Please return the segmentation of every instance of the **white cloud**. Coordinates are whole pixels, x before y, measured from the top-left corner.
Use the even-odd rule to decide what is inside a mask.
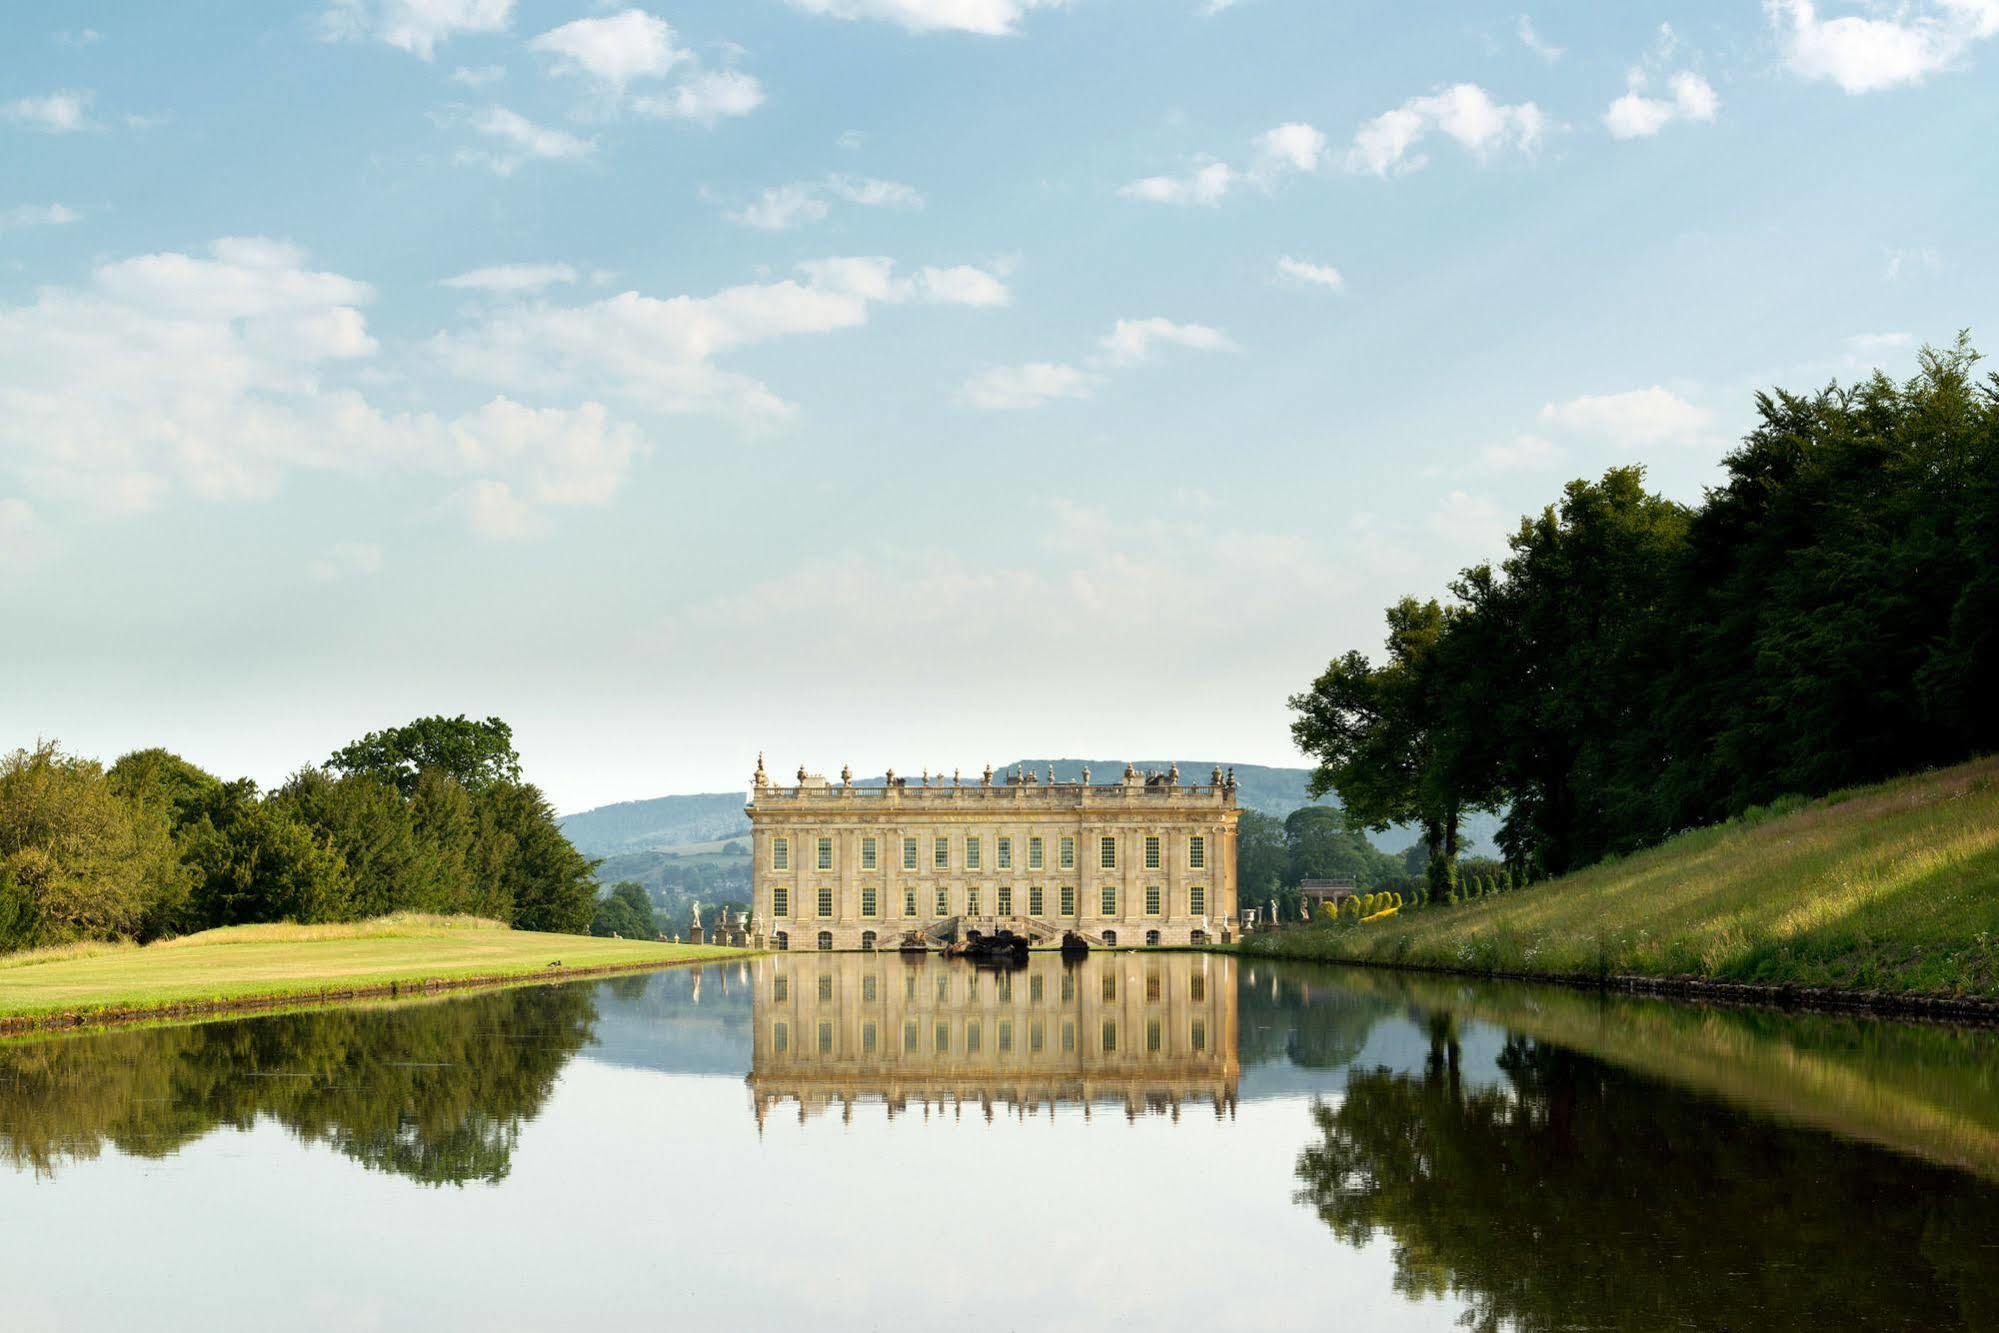
[[[1474,495],[1463,490],[1451,490],[1427,518],[1426,525],[1435,539],[1460,547],[1497,546],[1504,541],[1504,514],[1497,504],[1485,497]]]
[[[49,133],[75,132],[88,128],[87,111],[94,94],[90,92],[64,91],[42,96],[23,97],[7,103],[0,110],[9,119],[26,126]]]
[[[1107,372],[1132,368],[1151,360],[1156,350],[1165,345],[1204,351],[1234,350],[1234,345],[1221,331],[1198,324],[1183,324],[1155,317],[1143,319],[1119,319],[1110,333],[1098,340],[1097,348],[1084,367],[1058,362],[1032,362],[1020,365],[992,368],[970,377],[961,388],[961,397],[972,406],[986,410],[1013,410],[1037,407],[1059,398],[1086,399],[1105,381]]]
[[[45,205],[20,205],[0,211],[0,229],[24,228],[38,226],[53,226],[70,224],[80,220],[81,214],[59,203]]]
[[[889,21],[914,32],[955,31],[986,35],[1007,35],[1015,32],[1028,11],[1063,6],[1068,0],[790,0],[794,7],[809,13],[846,20],[868,19]]]
[[[431,341],[432,356],[456,374],[516,391],[603,394],[661,413],[711,412],[751,419],[783,417],[793,409],[765,384],[716,365],[717,359],[745,347],[780,338],[862,327],[876,305],[927,304],[966,306],[992,305],[1004,301],[1005,285],[979,269],[926,268],[902,277],[888,258],[842,257],[801,263],[799,278],[734,287],[706,296],[649,297],[632,290],[582,306],[526,306],[497,310],[467,330],[439,335]]]
[[[1018,366],[993,368],[973,376],[963,386],[962,395],[969,404],[983,410],[1013,410],[1039,407],[1055,399],[1088,397],[1100,380],[1100,376],[1066,364],[1035,362]]]
[[[200,255],[157,253],[101,263],[85,288],[42,287],[30,304],[0,307],[0,477],[56,504],[113,514],[153,508],[180,493],[215,501],[259,500],[276,492],[289,472],[413,470],[454,479],[503,481],[522,503],[538,507],[605,503],[616,489],[641,444],[632,427],[612,422],[600,404],[538,410],[501,397],[451,420],[428,413],[385,414],[343,380],[348,366],[364,365],[377,349],[361,310],[375,296],[369,284],[312,266],[299,247],[263,238],[225,238]]]
[[[475,88],[482,87],[503,80],[506,76],[505,68],[496,64],[477,67],[460,67],[454,70],[450,78],[453,83]]]
[[[665,94],[632,97],[629,106],[635,113],[658,118],[688,120],[711,128],[722,119],[748,115],[762,105],[765,98],[762,84],[753,76],[734,70],[695,72]]]
[[[441,280],[439,286],[461,290],[472,290],[500,294],[516,294],[537,292],[551,285],[572,283],[578,280],[578,271],[567,263],[553,263],[498,265],[476,269]]]
[[[307,573],[315,582],[330,583],[349,578],[370,576],[379,572],[384,564],[380,546],[370,543],[340,542],[333,545],[324,553],[308,562]]]
[[[502,146],[492,151],[472,149],[461,150],[459,161],[487,166],[497,174],[509,175],[530,160],[573,160],[590,156],[597,150],[595,141],[539,125],[505,107],[493,106],[471,116],[469,124],[475,131],[497,141]]]
[[[1544,471],[1556,465],[1564,455],[1551,441],[1523,432],[1509,441],[1485,446],[1478,455],[1477,471],[1488,474]]]
[[[1256,141],[1257,163],[1251,174],[1270,178],[1285,171],[1308,173],[1316,171],[1327,151],[1327,139],[1323,132],[1308,124],[1294,122],[1281,125],[1260,135]]]
[[[1147,202],[1208,207],[1218,206],[1236,185],[1247,182],[1268,188],[1287,173],[1312,173],[1327,159],[1327,136],[1309,124],[1294,122],[1280,125],[1257,136],[1253,145],[1252,165],[1245,171],[1211,158],[1199,158],[1180,176],[1152,176],[1133,181],[1120,188],[1120,196]]]
[[[1277,268],[1280,279],[1292,284],[1320,288],[1337,292],[1344,289],[1344,277],[1336,267],[1299,260],[1287,255],[1279,258]]]
[[[1099,345],[1109,364],[1120,367],[1136,365],[1149,360],[1158,345],[1171,345],[1203,351],[1230,350],[1235,346],[1220,330],[1197,324],[1180,324],[1164,318],[1154,317],[1143,319],[1119,319],[1110,334],[1101,339]]]
[[[1692,71],[1678,71],[1669,80],[1671,99],[1645,97],[1647,78],[1642,70],[1633,70],[1628,79],[1627,92],[1609,106],[1602,120],[1613,137],[1623,139],[1654,136],[1677,119],[1711,124],[1715,119],[1720,105],[1718,97],[1705,79]]]
[[[1911,334],[1904,331],[1854,335],[1846,339],[1846,350],[1842,360],[1846,366],[1857,369],[1865,368],[1870,369],[1877,368],[1894,353],[1903,352],[1912,347],[1915,341]]]
[[[1607,395],[1585,395],[1561,404],[1549,403],[1541,409],[1540,420],[1546,425],[1584,435],[1624,450],[1642,450],[1661,445],[1694,445],[1706,440],[1714,422],[1712,413],[1657,385],[1648,388]]]
[[[760,230],[783,231],[822,221],[831,213],[829,197],[865,207],[885,207],[909,210],[923,208],[925,198],[913,187],[899,182],[834,174],[819,182],[801,182],[768,188],[745,207],[725,214],[729,221]]]
[[[1941,267],[1941,256],[1934,248],[1923,247],[1912,249],[1896,249],[1888,252],[1884,275],[1890,281],[1898,280],[1908,273],[1915,270],[1934,271]]]
[[[677,45],[672,27],[663,20],[634,7],[608,17],[575,20],[544,33],[528,42],[528,49],[554,57],[556,71],[586,76],[620,93],[634,79],[663,77],[692,55]]]
[[[1517,34],[1522,44],[1530,51],[1545,61],[1552,64],[1560,60],[1565,53],[1565,49],[1551,44],[1542,39],[1535,29],[1530,17],[1524,14],[1517,18]]]
[[[1917,0],[1881,11],[1882,17],[1849,14],[1822,20],[1814,0],[1764,0],[1788,69],[1803,78],[1833,82],[1848,94],[1859,94],[1921,83],[1929,75],[1961,65],[1974,42],[1999,34],[1999,0]]]
[[[59,45],[75,48],[80,48],[92,45],[101,40],[102,34],[97,30],[87,27],[79,30],[58,32],[53,37]]]
[[[1498,149],[1513,148],[1530,153],[1537,148],[1546,127],[1546,118],[1535,103],[1499,104],[1480,86],[1462,82],[1434,94],[1417,97],[1367,122],[1358,130],[1347,155],[1348,169],[1382,176],[1420,169],[1428,159],[1414,150],[1433,131],[1443,133],[1482,160]]]
[[[50,556],[55,548],[54,538],[33,508],[27,502],[15,497],[0,497],[0,580],[11,574],[24,573]]]
[[[1222,161],[1207,161],[1196,165],[1186,175],[1178,177],[1154,176],[1132,181],[1118,191],[1124,197],[1148,202],[1181,205],[1216,206],[1225,198],[1237,178],[1233,169]]]
[[[521,541],[544,535],[550,528],[545,516],[515,496],[508,482],[481,478],[455,494],[452,503],[462,514],[474,534],[491,541]]]
[[[334,0],[321,17],[321,31],[328,40],[354,40],[371,37],[430,61],[438,43],[460,33],[503,33],[510,25],[515,0]]]

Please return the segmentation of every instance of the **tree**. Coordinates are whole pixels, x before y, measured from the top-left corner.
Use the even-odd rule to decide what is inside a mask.
[[[345,862],[330,837],[309,827],[281,803],[256,801],[253,785],[246,780],[225,785],[238,791],[240,799],[222,815],[220,824],[207,814],[188,829],[183,842],[183,858],[196,875],[190,903],[190,926],[199,929],[269,921],[315,923],[348,920],[352,911]]]
[[[154,904],[184,895],[187,884],[162,809],[118,794],[97,762],[64,754],[52,740],[0,757],[0,916],[5,918],[0,947],[17,948],[84,940],[108,940],[137,935]]]
[[[1295,811],[1283,822],[1286,862],[1285,882],[1293,887],[1305,879],[1350,879],[1360,886],[1374,886],[1395,874],[1395,860],[1371,847],[1363,835],[1349,827],[1341,812],[1324,806],[1306,806]]]
[[[553,808],[538,789],[528,784],[501,782],[480,793],[479,800],[493,830],[512,840],[513,854],[502,872],[502,887],[512,912],[511,923],[516,929],[585,934],[595,914],[595,863],[578,853],[558,826]]]
[[[1252,809],[1244,809],[1240,814],[1237,829],[1237,880],[1239,900],[1246,906],[1260,906],[1276,897],[1284,884],[1288,866],[1288,853],[1283,825],[1274,817]]]
[[[415,795],[420,773],[429,768],[452,778],[474,795],[496,784],[520,782],[521,767],[508,724],[494,716],[477,723],[461,715],[455,719],[438,716],[420,718],[404,726],[371,733],[334,752],[326,766],[339,774],[366,775],[392,784],[406,797]]]
[[[342,854],[348,879],[345,919],[360,919],[406,910],[433,910],[441,898],[436,848],[420,834],[411,805],[389,784],[372,776],[353,774],[336,778],[319,769],[303,769],[270,799],[279,809],[312,830]]]
[[[643,887],[634,881],[622,881],[612,887],[609,895],[598,901],[589,933],[601,937],[617,936],[627,939],[653,939],[659,933],[651,903]]]

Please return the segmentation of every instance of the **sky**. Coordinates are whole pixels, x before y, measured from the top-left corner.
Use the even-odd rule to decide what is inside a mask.
[[[559,808],[744,786],[761,750],[775,772],[976,769],[1028,754],[1195,756],[1295,764],[1285,701],[1340,652],[1379,646],[1382,607],[1503,552],[1506,531],[1576,478],[1635,461],[1660,491],[1693,502],[1753,418],[1756,391],[1911,370],[1922,344],[1999,335],[1999,0],[1517,4],[1243,0],[695,0],[635,7],[581,0],[333,0],[101,4],[12,0],[0,18],[0,749],[48,738],[103,760],[151,744],[268,785],[362,733],[430,713],[499,715]]]

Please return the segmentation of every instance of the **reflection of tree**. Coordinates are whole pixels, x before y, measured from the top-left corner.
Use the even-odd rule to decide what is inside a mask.
[[[537,1116],[563,1067],[590,1038],[597,1011],[588,987],[530,987],[430,1005],[307,1012],[200,1026],[111,1033],[0,1048],[0,1160],[48,1174],[65,1161],[94,1158],[106,1142],[135,1157],[165,1157],[222,1125],[244,1130],[267,1115],[309,1142],[323,1142],[368,1167],[430,1184],[504,1180],[521,1125]]]
[[[1319,1136],[1298,1158],[1299,1202],[1315,1209],[1344,1243],[1359,1246],[1383,1231],[1393,1240],[1399,1290],[1413,1297],[1456,1292],[1470,1303],[1468,1326],[1483,1330],[1754,1328],[1760,1330],[1999,1327],[1999,1267],[1990,1260],[1990,1219],[1999,1215],[1999,1192],[1982,1182],[1813,1131],[1782,1128],[1555,1047],[1512,1037],[1501,1055],[1504,1085],[1467,1088],[1458,1079],[1454,1032],[1433,1026],[1431,1059],[1421,1076],[1353,1070],[1339,1106],[1314,1106]]]
[[[1244,1067],[1275,1062],[1281,1057],[1300,1067],[1324,1070],[1343,1069],[1359,1053],[1376,1024],[1396,1011],[1391,1001],[1303,971],[1293,972],[1264,965],[1257,968],[1255,980],[1239,968],[1238,1006],[1241,1062]]]

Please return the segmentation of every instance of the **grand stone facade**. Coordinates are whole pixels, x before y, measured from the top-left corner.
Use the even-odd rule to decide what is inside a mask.
[[[837,784],[800,769],[795,785],[771,783],[760,757],[747,810],[752,825],[755,893],[752,933],[780,950],[891,950],[906,941],[935,947],[975,930],[1009,928],[1050,945],[1072,930],[1096,947],[1179,945],[1232,938],[1240,929],[1235,878],[1237,803],[1234,776],[1215,771],[1206,784],[1183,784],[1177,772],[1141,775],[1130,768],[1110,783],[1062,782],[1025,772],[913,782],[890,773],[886,786],[855,786],[845,770]]]

